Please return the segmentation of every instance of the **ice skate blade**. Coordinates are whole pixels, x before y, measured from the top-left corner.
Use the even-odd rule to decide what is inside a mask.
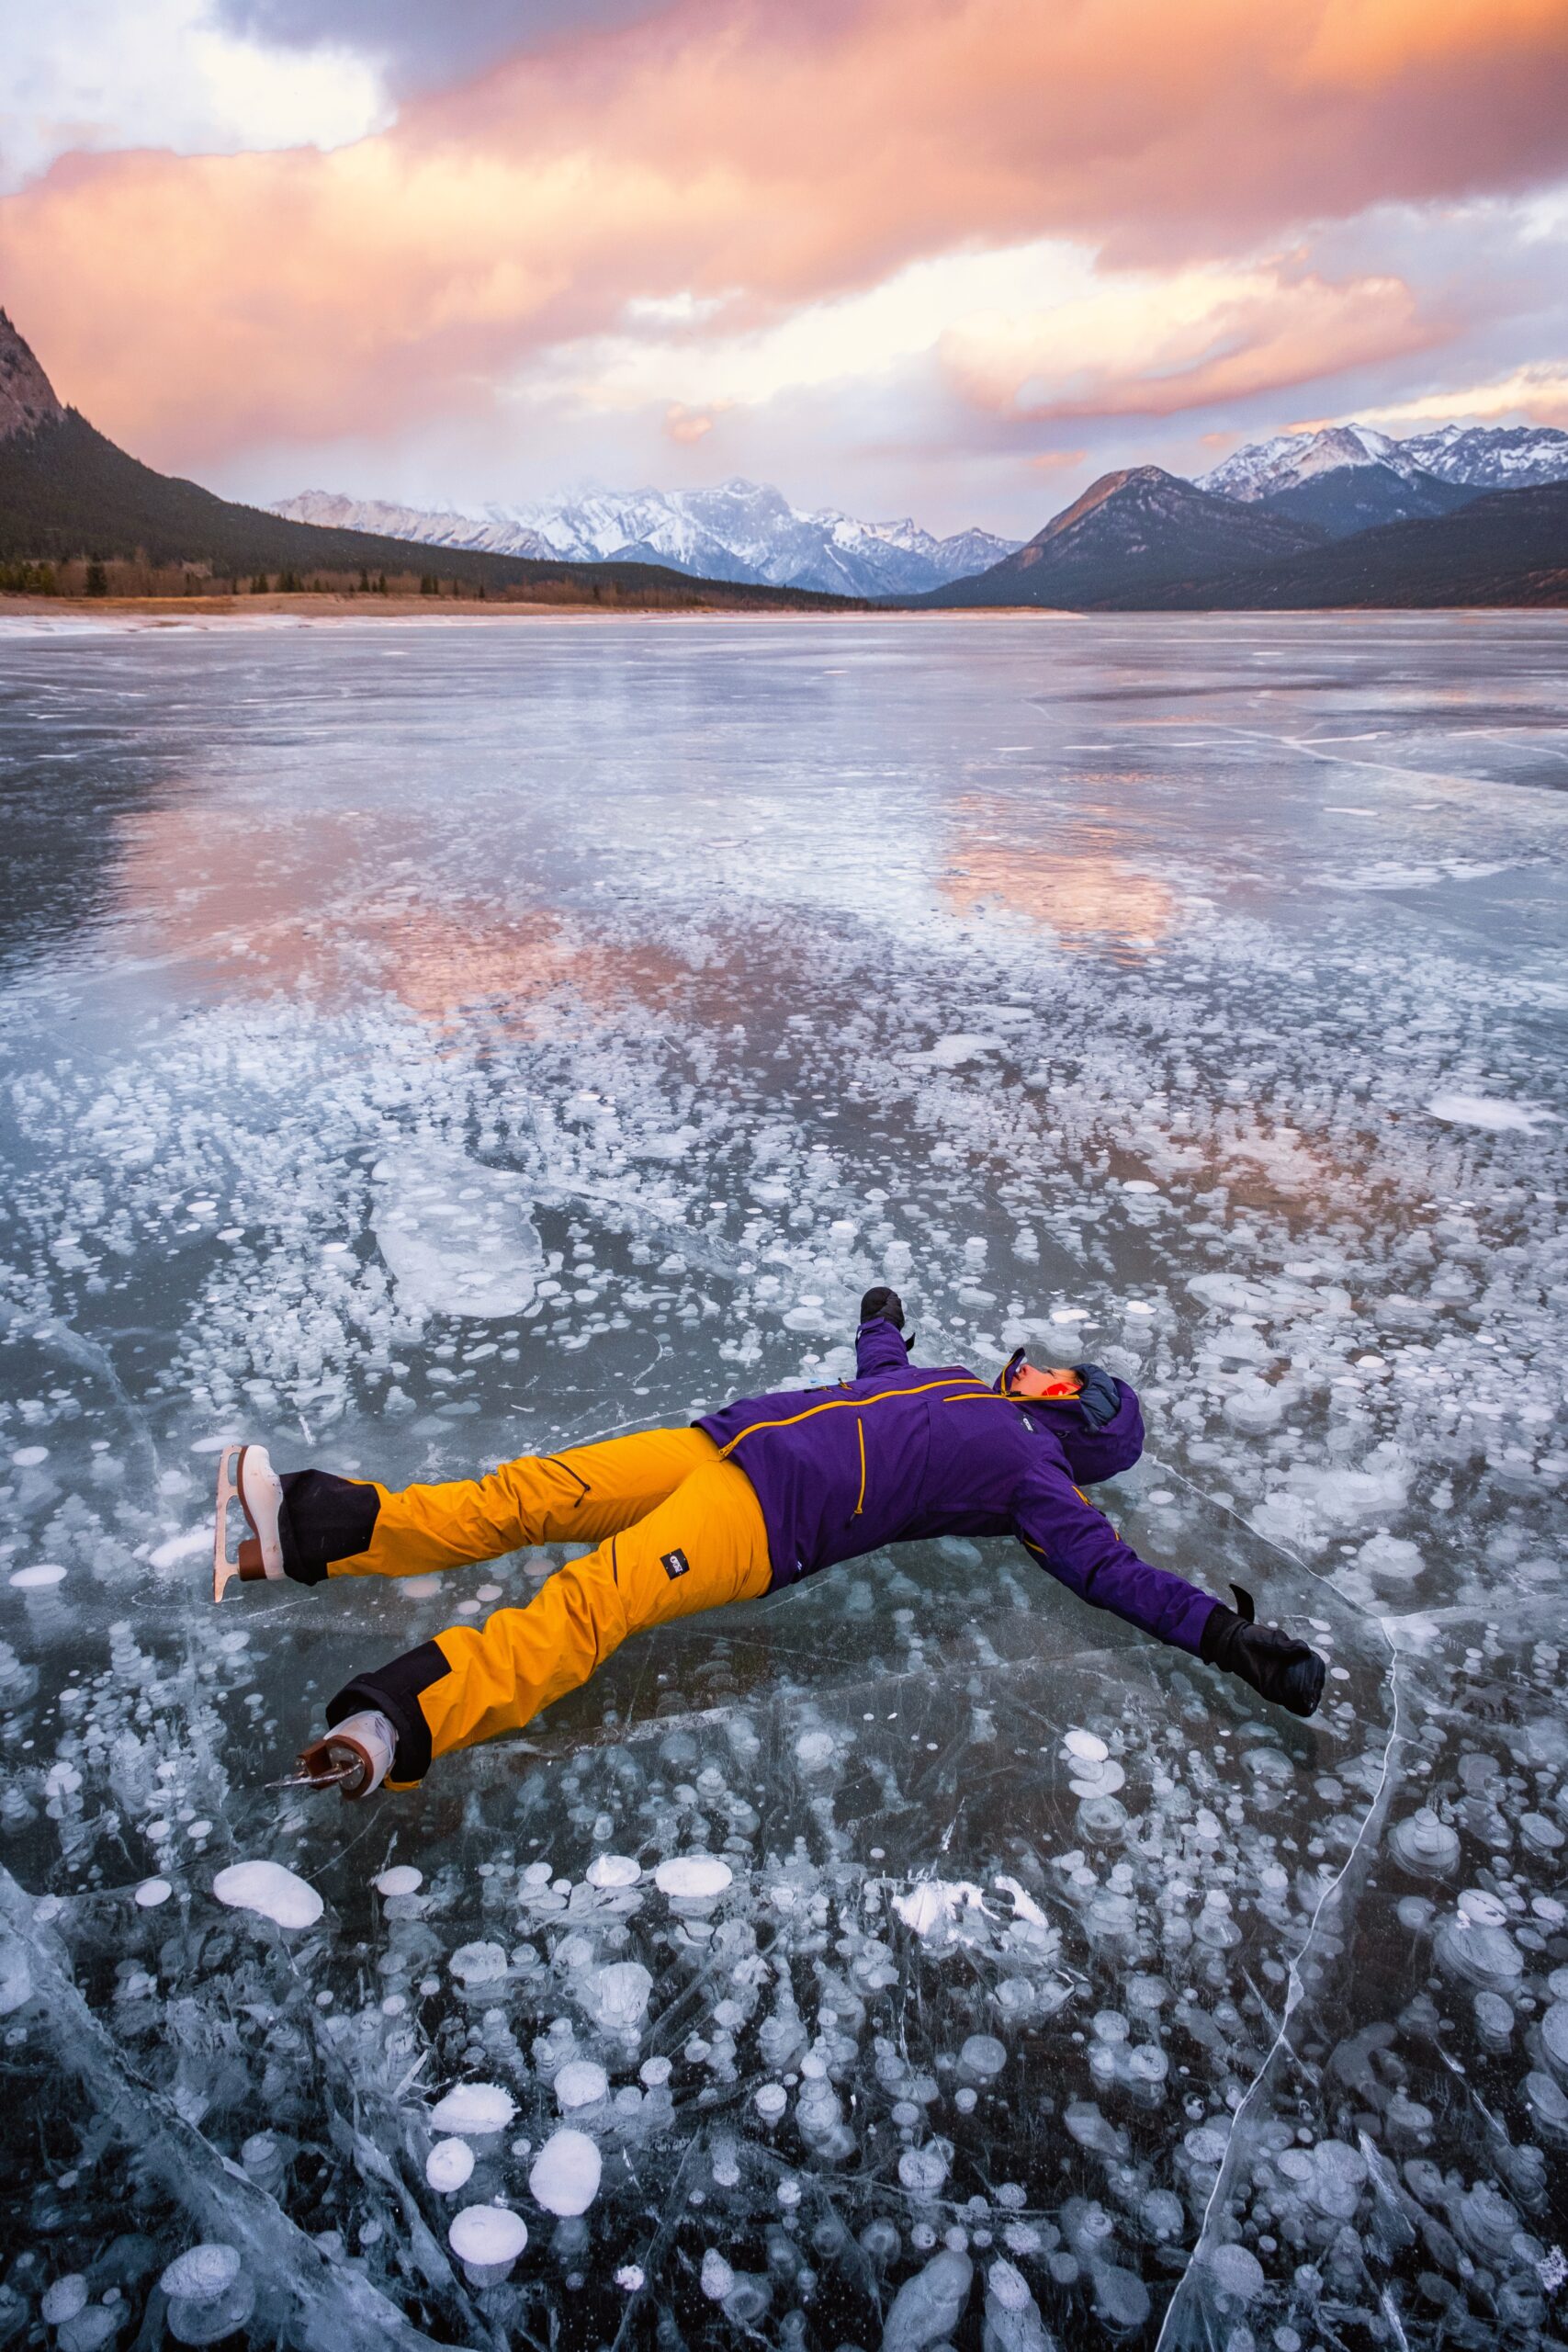
[[[213,1602],[220,1602],[230,1581],[241,1574],[238,1559],[228,1558],[227,1521],[230,1505],[240,1501],[243,1510],[235,1475],[243,1446],[224,1446],[220,1454],[218,1464],[213,1564]]]
[[[269,1791],[295,1790],[325,1791],[333,1788],[356,1785],[364,1776],[364,1766],[356,1760],[323,1772],[298,1771],[265,1785]]]

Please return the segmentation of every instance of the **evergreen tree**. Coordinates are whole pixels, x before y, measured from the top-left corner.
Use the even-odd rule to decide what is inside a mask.
[[[257,573],[253,579],[251,585],[251,593],[257,594],[265,594],[268,591],[268,579],[266,573]]]
[[[106,596],[108,593],[108,584],[106,568],[99,559],[91,559],[87,565],[85,582],[85,594],[89,596]]]

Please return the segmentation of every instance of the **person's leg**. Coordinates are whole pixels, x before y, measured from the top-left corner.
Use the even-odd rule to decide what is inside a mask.
[[[482,1561],[530,1544],[560,1542],[597,1543],[644,1517],[718,1450],[703,1431],[676,1427],[637,1433],[544,1457],[521,1457],[479,1478],[390,1489],[375,1482],[350,1480],[316,1468],[280,1476],[276,1526],[283,1572],[297,1581],[314,1585],[330,1576],[412,1576]]]
[[[329,1726],[370,1709],[388,1716],[399,1737],[389,1786],[408,1786],[423,1778],[433,1758],[526,1724],[544,1706],[584,1682],[628,1634],[673,1619],[764,1593],[771,1580],[765,1522],[753,1488],[738,1466],[714,1458],[642,1520],[551,1577],[527,1608],[497,1610],[481,1627],[457,1626],[350,1683],[328,1703]]]

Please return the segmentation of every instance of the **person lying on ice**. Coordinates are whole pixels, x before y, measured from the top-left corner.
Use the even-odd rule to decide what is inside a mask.
[[[527,1724],[540,1710],[581,1683],[634,1632],[772,1591],[888,1544],[948,1535],[1018,1537],[1033,1559],[1082,1599],[1243,1679],[1263,1696],[1307,1717],[1321,1701],[1325,1662],[1304,1643],[1252,1622],[1251,1601],[1235,1587],[1241,1614],[1169,1571],[1144,1563],[1079,1490],[1131,1467],[1142,1452],[1143,1426],[1134,1389],[1091,1365],[1041,1373],[1017,1353],[993,1385],[963,1368],[912,1364],[897,1295],[879,1286],[863,1298],[852,1382],[739,1400],[687,1427],[661,1429],[503,1464],[481,1479],[392,1490],[314,1469],[277,1476],[260,1447],[229,1448],[220,1464],[215,1599],[231,1576],[317,1583],[331,1576],[410,1576],[477,1563],[530,1545],[587,1542],[597,1547],[551,1576],[525,1608],[498,1608],[481,1626],[457,1625],[349,1682],[326,1705],[327,1734],[302,1751],[301,1776],[353,1797],[418,1784],[436,1757]],[[238,1500],[253,1531],[231,1565],[224,1544],[229,1501]]]

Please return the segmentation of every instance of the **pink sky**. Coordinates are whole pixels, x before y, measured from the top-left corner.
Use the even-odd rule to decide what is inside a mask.
[[[1371,415],[1396,432],[1450,416],[1568,423],[1568,0],[150,0],[130,40],[114,0],[62,0],[44,23],[0,32],[0,70],[16,97],[0,118],[0,295],[66,398],[149,461],[252,497],[313,485],[439,503],[541,496],[581,478],[691,484],[742,472],[774,481],[796,502],[1027,533],[1106,466],[1149,459],[1195,472],[1239,441],[1307,419]]]

